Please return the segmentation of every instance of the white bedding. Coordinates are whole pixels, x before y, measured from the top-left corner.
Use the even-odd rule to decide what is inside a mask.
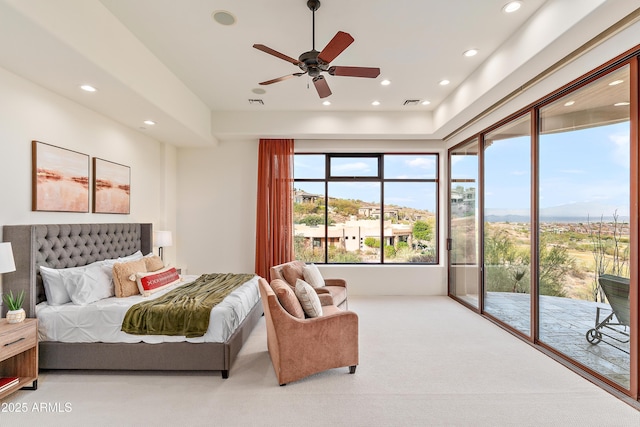
[[[40,341],[56,341],[70,343],[90,342],[123,343],[143,342],[148,343],[177,342],[184,341],[196,343],[207,342],[225,342],[250,311],[260,298],[258,287],[258,276],[240,286],[212,309],[208,330],[202,337],[188,338],[183,336],[147,335],[143,336],[128,334],[121,331],[122,321],[129,307],[139,302],[156,298],[177,287],[197,279],[197,275],[180,276],[183,280],[179,283],[156,293],[149,297],[138,295],[125,298],[106,298],[84,306],[75,305],[71,303],[51,307],[45,301],[36,306],[36,316],[38,320],[38,333]]]

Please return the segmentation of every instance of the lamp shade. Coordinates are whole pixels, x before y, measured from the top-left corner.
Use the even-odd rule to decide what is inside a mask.
[[[156,231],[154,232],[154,236],[155,246],[158,247],[165,247],[172,246],[172,235],[171,231]]]
[[[10,242],[2,242],[0,245],[0,273],[12,272],[16,270],[15,265],[14,259],[12,251],[12,247]]]

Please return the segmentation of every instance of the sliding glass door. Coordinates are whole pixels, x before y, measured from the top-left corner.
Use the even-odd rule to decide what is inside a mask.
[[[614,65],[539,102],[449,151],[450,188],[449,261],[449,294],[487,315],[524,338],[632,396],[638,392],[638,288],[638,203],[640,183],[640,121],[638,104],[640,83],[638,59],[632,58]]]
[[[530,285],[531,243],[531,118],[529,113],[502,125],[497,129],[486,134],[484,138],[484,226],[483,230],[484,278],[484,311],[526,335],[530,335],[531,311]]]
[[[460,147],[451,150],[449,159],[451,176],[449,189],[450,227],[448,243],[449,255],[449,293],[476,308],[479,308],[479,269],[478,258],[479,240],[478,177],[478,140],[474,139]]]
[[[630,322],[629,310],[630,258],[636,255],[630,252],[630,66],[624,66],[541,108],[540,114],[539,161],[539,270],[539,341],[545,344],[610,380],[626,388],[630,386]]]

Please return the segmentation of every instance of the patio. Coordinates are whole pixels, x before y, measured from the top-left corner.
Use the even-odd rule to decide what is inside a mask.
[[[595,326],[597,307],[601,307],[601,319],[611,312],[608,304],[550,296],[540,296],[540,341],[552,347],[578,362],[628,389],[630,382],[630,366],[629,343],[619,343],[605,335],[598,345],[590,344],[586,339],[586,332]],[[485,312],[501,320],[528,335],[530,326],[530,294],[491,292],[485,297]],[[618,339],[628,339],[622,335],[612,331],[607,331]],[[478,300],[473,300],[476,305]]]

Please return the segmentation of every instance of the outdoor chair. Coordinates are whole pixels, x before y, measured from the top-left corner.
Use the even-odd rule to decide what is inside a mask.
[[[616,343],[625,344],[629,342],[630,310],[629,288],[630,284],[629,278],[605,274],[599,276],[598,280],[601,287],[611,308],[611,312],[601,321],[601,309],[606,310],[608,308],[601,307],[597,307],[595,327],[586,332],[586,338],[588,342],[595,345],[603,341],[603,337],[607,337],[604,342],[629,354],[629,351],[616,345]],[[607,338],[613,340],[608,342]]]

